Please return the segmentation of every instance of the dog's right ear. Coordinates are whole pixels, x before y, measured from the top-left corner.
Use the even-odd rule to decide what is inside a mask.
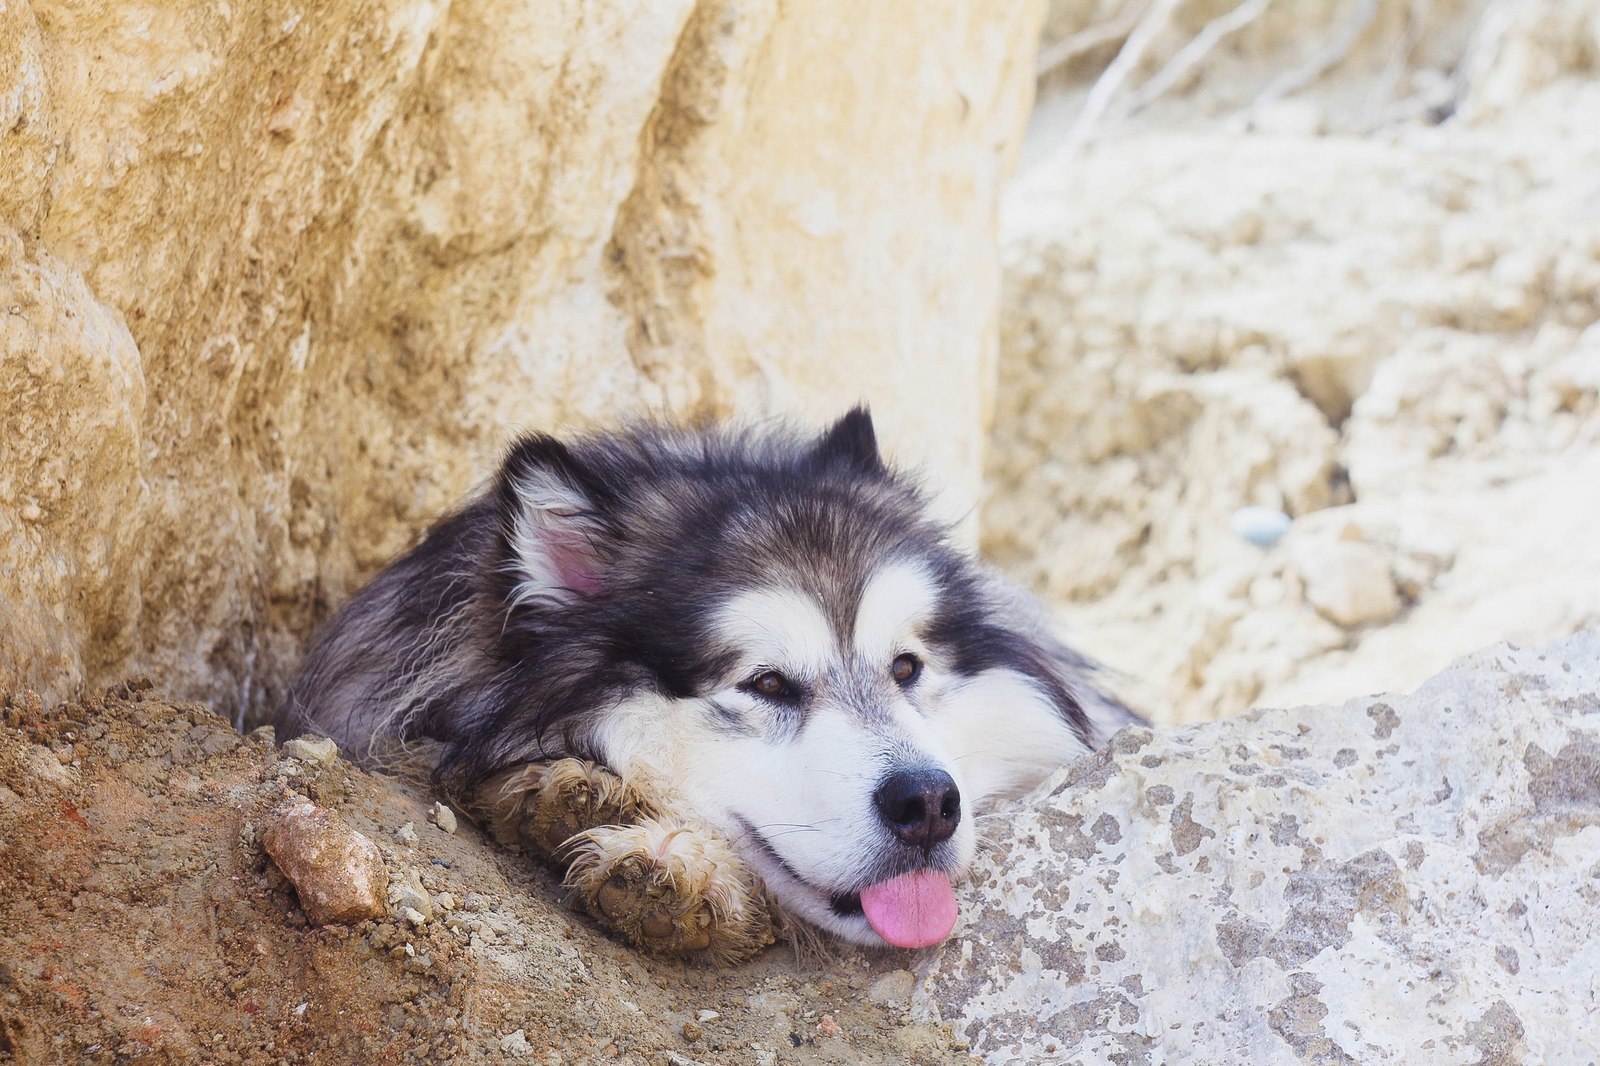
[[[857,405],[840,418],[820,436],[812,447],[812,455],[823,465],[838,465],[862,474],[883,475],[886,471],[878,446],[875,430],[869,410],[863,405]]]
[[[600,591],[610,536],[602,517],[593,479],[565,445],[549,435],[537,434],[520,438],[509,451],[497,477],[493,495],[501,526],[502,572],[511,580],[507,598],[514,604],[538,600],[565,605]]]

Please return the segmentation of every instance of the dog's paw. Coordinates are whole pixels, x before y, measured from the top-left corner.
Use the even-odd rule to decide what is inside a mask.
[[[571,864],[565,879],[578,901],[602,923],[639,948],[654,953],[701,958],[719,964],[739,961],[756,953],[776,939],[763,885],[747,871],[726,842],[698,829],[646,817],[640,824],[589,829],[568,844]]]
[[[488,779],[478,791],[476,804],[493,836],[503,844],[524,846],[543,859],[558,863],[563,857],[563,848],[572,838],[597,827],[632,823],[655,812],[646,799],[615,774],[602,766],[573,757],[542,763],[527,764]]]

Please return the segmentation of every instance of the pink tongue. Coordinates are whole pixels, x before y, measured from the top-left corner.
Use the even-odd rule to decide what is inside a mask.
[[[919,948],[937,944],[949,935],[956,921],[958,909],[954,893],[947,875],[931,870],[923,870],[870,886],[860,893],[863,911],[871,927],[887,942],[898,948]]]

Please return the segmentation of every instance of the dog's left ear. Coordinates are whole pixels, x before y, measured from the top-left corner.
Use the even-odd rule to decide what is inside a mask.
[[[819,437],[813,448],[813,457],[824,465],[838,464],[859,473],[879,475],[887,472],[879,451],[875,430],[869,410],[864,406],[856,406],[844,415]]]
[[[599,592],[614,538],[603,516],[603,493],[598,480],[564,444],[549,435],[537,434],[519,439],[509,450],[495,483],[494,498],[500,522],[500,555],[498,571],[508,582],[507,599],[514,603],[540,600],[564,604]]]

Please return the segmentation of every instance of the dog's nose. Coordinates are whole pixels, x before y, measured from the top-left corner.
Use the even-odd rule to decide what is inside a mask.
[[[959,790],[950,775],[941,769],[924,767],[894,771],[883,779],[874,794],[874,801],[881,820],[901,840],[926,851],[951,837],[959,823],[961,815]]]

